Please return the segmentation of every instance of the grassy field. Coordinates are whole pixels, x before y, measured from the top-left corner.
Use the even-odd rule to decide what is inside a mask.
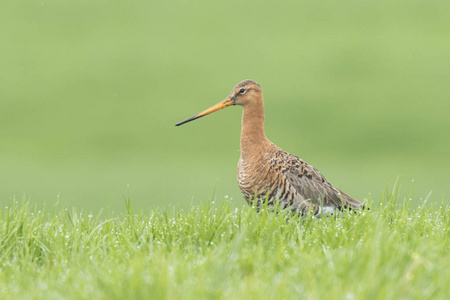
[[[0,2],[0,264],[0,299],[62,299],[186,298],[317,299],[450,299],[449,229],[450,157],[450,1],[381,1],[225,1],[91,1],[29,0]],[[238,158],[241,108],[231,108],[178,128],[174,124],[224,99],[236,83],[244,79],[254,79],[263,86],[266,113],[265,132],[272,142],[312,164],[338,187],[359,200],[370,198],[372,209],[369,213],[319,219],[259,213],[245,206],[235,179]],[[386,187],[395,185],[395,190],[382,196]]]
[[[187,208],[211,198],[214,190],[218,200],[228,195],[239,208],[243,203],[236,181],[236,167],[239,155],[240,108],[231,108],[177,129],[174,124],[222,100],[236,83],[247,78],[257,80],[264,89],[266,113],[266,132],[269,139],[284,149],[301,157],[317,168],[333,183],[361,201],[371,193],[373,199],[380,199],[382,191],[399,177],[402,189],[407,191],[414,179],[413,197],[419,204],[432,190],[431,199],[440,203],[444,194],[449,194],[450,133],[450,38],[450,1],[279,1],[275,2],[229,1],[222,3],[207,1],[134,1],[130,2],[30,0],[26,1],[3,1],[0,5],[0,139],[0,198],[2,203],[25,197],[32,203],[65,203],[69,206],[97,211],[107,207],[121,211],[123,195],[131,195],[136,208],[165,207],[170,204]]]
[[[263,212],[259,213],[249,207],[234,208],[227,199],[216,204],[208,202],[185,210],[176,208],[159,210],[133,211],[131,201],[126,201],[122,214],[111,214],[106,211],[94,215],[82,210],[66,209],[50,206],[38,208],[28,202],[14,203],[0,209],[0,299],[300,299],[449,299],[450,263],[450,209],[448,205],[427,205],[413,207],[410,200],[400,201],[395,191],[386,194],[381,201],[368,212],[321,219]]]

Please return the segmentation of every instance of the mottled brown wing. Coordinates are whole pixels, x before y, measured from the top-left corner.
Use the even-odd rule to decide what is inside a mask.
[[[354,199],[333,186],[319,171],[299,158],[294,155],[295,159],[290,159],[290,163],[287,167],[284,174],[291,185],[306,199],[310,199],[314,203],[324,206],[335,206],[339,208],[344,208],[349,207],[353,209],[359,209],[363,204]]]

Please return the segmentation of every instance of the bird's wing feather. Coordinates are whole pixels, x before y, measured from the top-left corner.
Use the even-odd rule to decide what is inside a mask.
[[[352,198],[335,187],[316,169],[301,159],[293,155],[288,161],[284,174],[289,183],[305,198],[315,202],[320,205],[327,206],[335,206],[339,208],[349,207],[355,209],[362,207],[362,203]]]

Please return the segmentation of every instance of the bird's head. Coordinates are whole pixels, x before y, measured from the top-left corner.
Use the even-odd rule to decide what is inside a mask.
[[[183,121],[176,124],[176,127],[199,118],[214,112],[233,105],[239,105],[244,107],[248,105],[259,105],[258,101],[262,101],[262,91],[261,87],[257,82],[250,80],[244,80],[237,84],[233,89],[229,96],[217,104]]]

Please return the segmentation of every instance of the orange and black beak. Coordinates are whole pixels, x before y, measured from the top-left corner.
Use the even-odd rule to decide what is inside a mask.
[[[183,121],[176,124],[175,125],[175,126],[179,126],[186,123],[194,120],[214,112],[235,104],[235,100],[229,97],[227,97],[227,98],[215,105],[207,109],[202,112],[195,115]]]

